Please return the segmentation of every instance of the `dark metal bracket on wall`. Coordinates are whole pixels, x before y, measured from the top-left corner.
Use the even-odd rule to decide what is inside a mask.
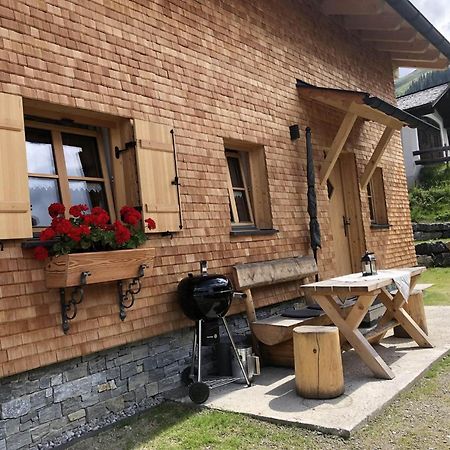
[[[62,328],[64,333],[67,334],[69,329],[69,321],[74,319],[77,314],[77,307],[82,301],[84,297],[84,287],[87,282],[87,277],[91,275],[91,273],[87,271],[83,271],[80,276],[80,284],[73,288],[72,292],[68,301],[66,301],[66,288],[60,288],[61,315],[62,319]]]
[[[180,184],[178,175],[177,152],[175,136],[175,131],[176,130],[172,129],[170,130],[172,141],[173,153],[174,159],[175,177],[171,184],[176,186],[177,190],[178,209],[179,213],[179,229],[181,230],[183,227],[183,220],[181,204]]]
[[[125,143],[125,148],[123,149],[121,149],[117,146],[114,147],[115,155],[116,159],[119,159],[121,154],[121,153],[136,147],[136,141],[132,141]]]
[[[124,321],[126,317],[126,309],[130,308],[134,305],[135,301],[135,296],[140,292],[142,287],[141,283],[141,279],[145,274],[145,269],[149,267],[149,266],[145,264],[141,264],[139,267],[137,276],[130,281],[125,291],[123,287],[123,280],[119,280],[117,283],[118,291],[118,296],[120,312],[119,315],[121,320]]]

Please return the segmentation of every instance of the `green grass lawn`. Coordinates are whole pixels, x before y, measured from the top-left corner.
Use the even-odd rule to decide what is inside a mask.
[[[435,285],[425,291],[424,298],[425,305],[450,305],[450,268],[430,268],[420,276],[419,283],[431,283]]]

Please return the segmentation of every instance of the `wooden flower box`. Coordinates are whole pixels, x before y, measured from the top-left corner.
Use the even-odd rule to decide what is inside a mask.
[[[139,272],[139,268],[143,263],[150,268],[152,268],[155,254],[155,248],[138,248],[134,249],[120,250],[97,252],[75,253],[53,257],[50,261],[45,270],[46,284],[47,288],[57,288],[74,287],[80,285],[80,277],[83,272],[88,272],[91,274],[86,277],[86,284],[90,284],[101,283],[118,280],[123,280],[137,277]]]

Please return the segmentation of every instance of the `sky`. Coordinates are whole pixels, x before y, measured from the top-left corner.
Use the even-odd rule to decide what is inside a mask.
[[[450,0],[410,0],[431,23],[450,41]],[[403,76],[415,69],[404,68],[400,68],[400,76]]]

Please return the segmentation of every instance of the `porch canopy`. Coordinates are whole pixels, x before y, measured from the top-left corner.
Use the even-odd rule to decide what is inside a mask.
[[[320,183],[325,184],[337,160],[358,117],[384,125],[385,129],[369,161],[366,166],[360,181],[361,190],[366,188],[393,134],[404,126],[408,126],[412,128],[436,128],[425,121],[404,111],[385,101],[366,92],[319,87],[297,80],[297,88],[301,98],[327,105],[345,112],[344,118],[339,128],[324,162],[319,175]]]
[[[390,55],[394,67],[407,67],[444,69],[449,65],[450,53],[450,44],[447,40],[420,12],[409,0],[316,0],[323,14],[335,17],[343,27],[350,31],[377,50]]]

